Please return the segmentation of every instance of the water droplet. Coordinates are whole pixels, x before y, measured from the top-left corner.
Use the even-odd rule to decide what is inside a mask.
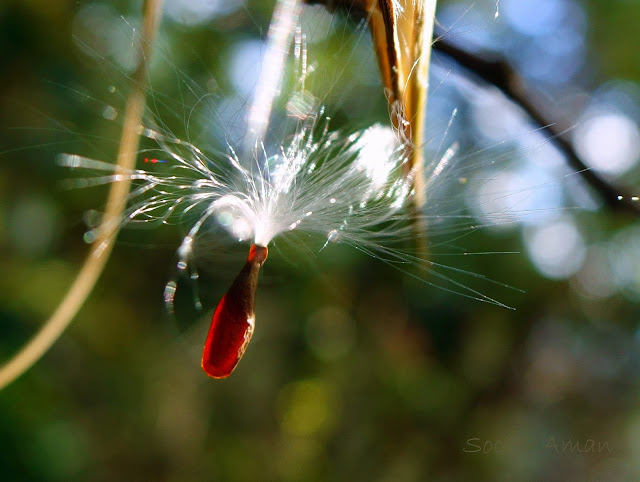
[[[100,224],[102,218],[102,214],[96,210],[91,209],[84,213],[83,219],[88,228],[93,228]]]
[[[103,117],[108,120],[112,120],[116,119],[117,115],[118,115],[117,110],[112,106],[108,105],[104,107],[102,114]]]
[[[181,260],[177,264],[177,268],[180,270],[185,270],[187,268],[187,264],[186,262]]]
[[[338,240],[339,236],[339,235],[338,231],[334,229],[329,232],[327,238],[328,242],[335,242]]]
[[[166,306],[170,312],[173,312],[173,305],[177,288],[177,284],[175,281],[171,281],[166,284],[164,292],[164,301]]]
[[[207,88],[209,92],[214,92],[219,89],[219,86],[217,81],[213,78],[209,78],[206,83]]]

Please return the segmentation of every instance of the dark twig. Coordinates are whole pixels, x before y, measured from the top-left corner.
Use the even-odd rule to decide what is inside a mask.
[[[632,196],[609,182],[588,166],[580,159],[567,135],[572,129],[573,125],[565,125],[557,115],[551,115],[552,107],[536,94],[507,62],[494,56],[483,56],[472,53],[455,46],[446,40],[446,32],[436,26],[434,33],[435,42],[432,47],[434,51],[445,54],[472,75],[496,87],[510,100],[521,107],[530,117],[555,144],[565,156],[568,162],[580,175],[602,198],[609,208],[615,211],[632,213],[636,215],[640,214],[640,203],[632,201]],[[366,18],[367,12],[366,4],[376,3],[372,0],[304,0],[310,4],[323,4],[331,11],[341,10],[355,18]],[[385,4],[386,0],[377,0]]]
[[[436,32],[434,37],[438,40],[433,45],[433,50],[442,53],[449,57],[471,74],[496,87],[510,100],[521,107],[542,130],[556,145],[565,156],[568,162],[582,177],[602,198],[609,207],[614,210],[640,214],[640,203],[632,201],[630,196],[621,189],[611,184],[591,169],[580,159],[567,136],[572,126],[563,125],[560,121],[547,113],[551,110],[550,106],[545,106],[543,100],[528,86],[523,78],[504,60],[494,57],[484,57],[468,52],[453,45],[443,37],[443,32]]]

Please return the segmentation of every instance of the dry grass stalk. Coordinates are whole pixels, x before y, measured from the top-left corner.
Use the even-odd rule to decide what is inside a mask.
[[[55,311],[38,332],[10,359],[0,369],[0,389],[4,388],[24,373],[39,360],[60,336],[73,319],[89,295],[102,272],[110,255],[120,224],[120,219],[126,206],[131,180],[125,179],[112,183],[109,194],[99,236],[92,245],[90,252],[73,283]],[[132,86],[126,106],[123,129],[119,145],[117,160],[118,169],[124,172],[129,172],[134,169],[139,145],[139,131],[145,107],[145,95],[147,83],[147,66],[152,50],[152,45],[161,19],[162,7],[162,0],[146,0],[143,9],[144,20],[139,44],[140,54],[140,63],[132,78]]]

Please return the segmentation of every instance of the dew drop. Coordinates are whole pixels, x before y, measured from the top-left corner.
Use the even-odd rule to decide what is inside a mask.
[[[96,239],[97,236],[96,235],[94,230],[90,230],[92,231],[87,231],[83,236],[83,241],[88,244],[89,244],[93,243]]]
[[[209,91],[210,92],[214,92],[219,89],[219,86],[217,81],[213,78],[209,78],[206,83],[207,88]]]
[[[102,215],[101,213],[97,211],[92,209],[84,213],[83,219],[88,228],[92,228],[97,227],[101,223]]]
[[[112,120],[116,119],[117,115],[117,110],[112,106],[108,105],[104,107],[102,114],[103,117],[108,120]]]
[[[166,284],[163,295],[165,305],[169,312],[173,312],[173,306],[176,292],[177,288],[177,284],[175,281],[171,281]]]
[[[187,268],[187,264],[186,262],[181,260],[177,264],[177,268],[180,270],[185,270]]]
[[[189,256],[192,252],[193,239],[191,236],[187,235],[183,240],[177,252],[178,257],[181,258],[181,262]],[[180,263],[177,265],[180,266]],[[186,262],[185,265],[186,268]]]
[[[329,232],[327,238],[328,242],[335,242],[338,240],[339,236],[339,235],[338,231],[334,229]]]

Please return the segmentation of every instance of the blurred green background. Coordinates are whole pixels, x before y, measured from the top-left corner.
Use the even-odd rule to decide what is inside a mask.
[[[123,231],[101,280],[69,329],[36,366],[0,394],[1,480],[368,480],[402,481],[425,480],[640,480],[640,226],[636,217],[609,209],[571,173],[560,156],[518,109],[435,53],[432,73],[427,150],[433,157],[458,140],[460,157],[429,201],[434,261],[496,279],[526,292],[505,289],[480,279],[455,277],[516,310],[467,299],[419,281],[378,261],[339,244],[311,257],[302,249],[276,245],[262,274],[257,301],[257,330],[244,358],[229,380],[208,380],[198,364],[212,309],[243,263],[245,249],[220,242],[218,232],[201,238],[198,263],[205,314],[194,311],[186,282],[174,318],[164,313],[163,287],[175,274],[175,254],[185,226]],[[108,188],[67,189],[64,180],[83,177],[56,165],[56,156],[64,151],[112,162],[116,150],[128,76],[137,62],[132,55],[132,32],[139,27],[141,2],[4,1],[0,6],[0,353],[6,360],[37,330],[63,297],[89,250],[82,237],[100,215]],[[502,0],[499,4],[441,1],[437,15],[450,41],[472,50],[502,53],[574,126],[575,148],[590,166],[630,193],[640,195],[640,58],[637,47],[638,2],[591,0]],[[151,71],[150,115],[166,129],[219,150],[242,137],[243,121],[274,3],[166,0],[165,13]],[[368,35],[342,16],[306,6],[301,25],[309,36],[309,59],[315,67],[310,89],[324,102],[336,128],[350,130],[389,120]],[[459,213],[466,214],[464,239],[444,235]],[[518,254],[451,256],[469,251]],[[454,107],[459,114],[448,132],[444,133]]]

